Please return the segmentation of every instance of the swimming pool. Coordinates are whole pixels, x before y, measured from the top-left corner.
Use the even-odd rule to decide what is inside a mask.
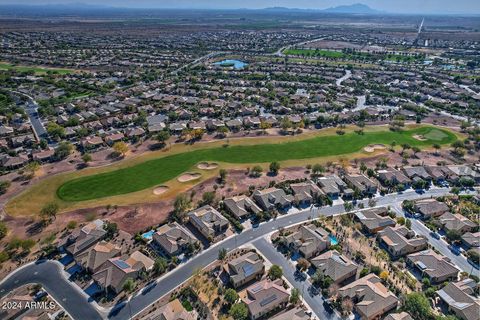
[[[150,240],[152,239],[153,235],[155,232],[155,230],[150,230],[150,231],[143,233],[141,236],[143,239]]]
[[[215,62],[214,65],[219,65],[225,67],[232,67],[235,69],[242,69],[249,64],[242,61],[238,60],[236,60],[226,59],[226,60]]]
[[[338,240],[333,234],[329,234],[329,237],[331,245],[336,245],[338,244]]]

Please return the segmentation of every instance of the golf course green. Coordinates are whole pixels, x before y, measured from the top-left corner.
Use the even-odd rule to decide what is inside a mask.
[[[159,185],[168,181],[189,170],[196,164],[203,161],[213,161],[229,163],[263,163],[299,159],[305,159],[348,154],[360,151],[369,144],[383,144],[388,145],[395,141],[397,145],[406,144],[418,147],[430,147],[434,144],[447,144],[456,140],[456,135],[449,131],[428,126],[423,126],[413,129],[396,132],[388,130],[366,132],[362,135],[352,132],[341,135],[333,135],[319,136],[302,140],[278,143],[253,145],[242,145],[208,148],[175,154],[151,160],[124,168],[108,172],[81,177],[66,182],[57,189],[57,196],[64,201],[80,201],[96,199],[134,192]],[[419,135],[423,139],[418,139]]]

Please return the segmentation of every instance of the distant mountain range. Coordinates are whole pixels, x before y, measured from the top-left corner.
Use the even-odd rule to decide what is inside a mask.
[[[94,4],[89,4],[78,2],[74,2],[70,3],[66,2],[66,3],[55,4],[23,5],[10,4],[4,5],[0,5],[0,8],[8,10],[6,11],[17,10],[39,10],[40,12],[53,11],[57,12],[74,11],[86,12],[103,9],[119,11],[130,10],[138,10],[142,8],[113,7],[108,5]],[[345,5],[333,7],[326,9],[307,9],[299,8],[277,7],[273,7],[261,9],[229,9],[232,10],[276,11],[279,12],[317,12],[337,14],[378,14],[383,12],[373,9],[364,4],[357,3],[350,5]]]
[[[333,7],[323,10],[321,11],[325,12],[332,13],[355,14],[375,14],[384,13],[381,11],[373,9],[368,6],[364,4],[358,3],[355,4],[349,5],[345,5]]]
[[[288,11],[307,12],[313,12],[311,11],[317,12],[337,14],[376,14],[385,13],[385,12],[373,9],[366,5],[359,3],[354,4],[338,6],[325,9],[302,9],[298,8],[276,7],[269,7],[262,10],[273,11],[284,12]]]

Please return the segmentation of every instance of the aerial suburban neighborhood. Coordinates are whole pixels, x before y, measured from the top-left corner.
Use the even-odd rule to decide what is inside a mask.
[[[480,4],[470,0],[427,2],[422,6],[407,0],[403,8],[389,1],[366,1],[365,5],[332,0],[305,5],[305,1],[249,1],[233,5],[211,0],[179,1],[171,5],[143,0],[100,4],[38,1],[16,4],[0,0],[0,319],[143,320],[341,320],[480,320]]]

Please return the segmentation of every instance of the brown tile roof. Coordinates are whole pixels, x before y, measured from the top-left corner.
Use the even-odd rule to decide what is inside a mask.
[[[352,283],[339,289],[339,294],[343,297],[349,297],[353,300],[358,302],[355,303],[355,308],[360,315],[366,319],[369,319],[383,315],[385,312],[394,308],[398,305],[398,298],[383,285],[380,278],[374,274],[371,274],[359,279]]]

